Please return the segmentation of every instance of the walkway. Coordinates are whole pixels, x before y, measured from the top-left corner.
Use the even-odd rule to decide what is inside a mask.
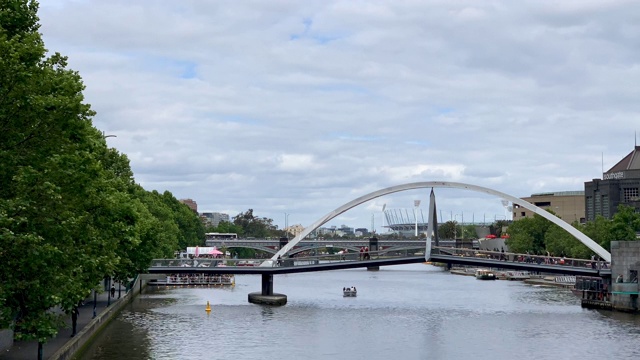
[[[30,360],[37,359],[37,350],[38,346],[37,341],[16,341],[12,347],[8,350],[0,353],[0,360]],[[69,342],[74,340],[71,336],[72,331],[71,326],[71,317],[70,315],[65,319],[66,327],[60,329],[56,337],[49,340],[43,347],[43,359],[48,359]],[[93,296],[89,296],[83,305],[79,307],[79,314],[77,322],[77,332],[80,333],[85,326],[93,319],[93,306],[94,308]],[[105,292],[97,294],[96,309],[96,315],[100,314],[107,309],[108,299],[108,292]],[[119,301],[118,296],[118,288],[116,285],[116,290],[115,297],[111,299],[110,306]],[[121,295],[124,296],[125,290],[123,285]]]

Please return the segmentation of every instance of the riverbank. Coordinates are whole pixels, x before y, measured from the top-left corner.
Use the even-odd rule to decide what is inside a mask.
[[[56,336],[43,345],[43,358],[53,360],[65,360],[70,359],[78,352],[118,314],[123,307],[139,294],[146,284],[146,280],[137,279],[129,292],[125,292],[123,287],[120,292],[120,297],[117,289],[114,298],[109,298],[109,292],[105,291],[96,295],[95,304],[92,297],[78,308],[79,312],[77,323],[77,332],[75,336],[71,336],[72,332],[70,315],[65,320],[65,327],[61,328]],[[0,360],[31,360],[38,357],[38,341],[15,341],[12,347],[0,353]]]
[[[495,270],[496,275],[498,280],[518,280],[528,284],[540,286],[558,287],[570,289],[574,287],[575,283],[575,276],[534,275],[530,275],[526,278],[522,276],[523,272],[516,272],[521,275],[515,278],[508,276],[509,271],[503,271]],[[476,268],[452,268],[449,273],[456,275],[469,276],[475,276]]]

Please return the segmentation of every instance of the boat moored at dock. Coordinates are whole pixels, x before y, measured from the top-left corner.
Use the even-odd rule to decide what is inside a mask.
[[[149,285],[162,286],[235,286],[235,276],[232,274],[210,275],[206,274],[193,274],[189,275],[181,274],[182,275],[172,274],[163,279],[149,281]]]
[[[476,279],[481,280],[496,280],[496,275],[493,271],[486,269],[477,269],[475,273],[475,275]]]

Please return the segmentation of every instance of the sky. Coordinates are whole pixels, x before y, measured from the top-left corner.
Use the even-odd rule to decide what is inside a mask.
[[[256,216],[271,218],[278,227],[297,224],[306,227],[333,210],[358,197],[390,186],[423,181],[451,181],[483,186],[520,198],[543,192],[584,190],[584,182],[596,178],[633,150],[636,132],[640,132],[640,7],[630,1],[615,0],[513,1],[398,0],[378,1],[213,1],[45,0],[40,5],[41,32],[48,50],[69,56],[69,67],[79,72],[85,82],[85,99],[97,113],[93,124],[109,136],[107,144],[128,156],[136,181],[148,190],[169,191],[176,197],[195,199],[200,212],[225,212],[232,217],[251,208]],[[440,220],[486,221],[511,218],[499,198],[458,189],[435,189]],[[414,200],[421,200],[420,210],[427,212],[429,188],[384,196],[360,205],[324,225],[363,227],[385,233],[382,208],[413,211]]]

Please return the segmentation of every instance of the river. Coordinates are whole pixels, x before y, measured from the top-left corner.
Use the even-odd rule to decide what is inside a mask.
[[[380,271],[367,271],[363,269],[282,275],[274,276],[274,291],[288,295],[288,304],[281,307],[267,307],[248,303],[247,294],[260,290],[260,277],[250,275],[236,276],[235,288],[188,288],[150,289],[131,303],[96,339],[84,355],[83,360],[140,359],[386,359],[392,360],[413,359],[624,359],[640,356],[640,317],[627,314],[582,309],[578,300],[568,290],[533,286],[520,282],[498,281],[479,281],[472,277],[452,275],[440,268],[422,264],[383,267]],[[342,298],[342,288],[346,286],[356,286],[359,294],[354,298]],[[211,314],[204,312],[207,300],[211,305]]]

